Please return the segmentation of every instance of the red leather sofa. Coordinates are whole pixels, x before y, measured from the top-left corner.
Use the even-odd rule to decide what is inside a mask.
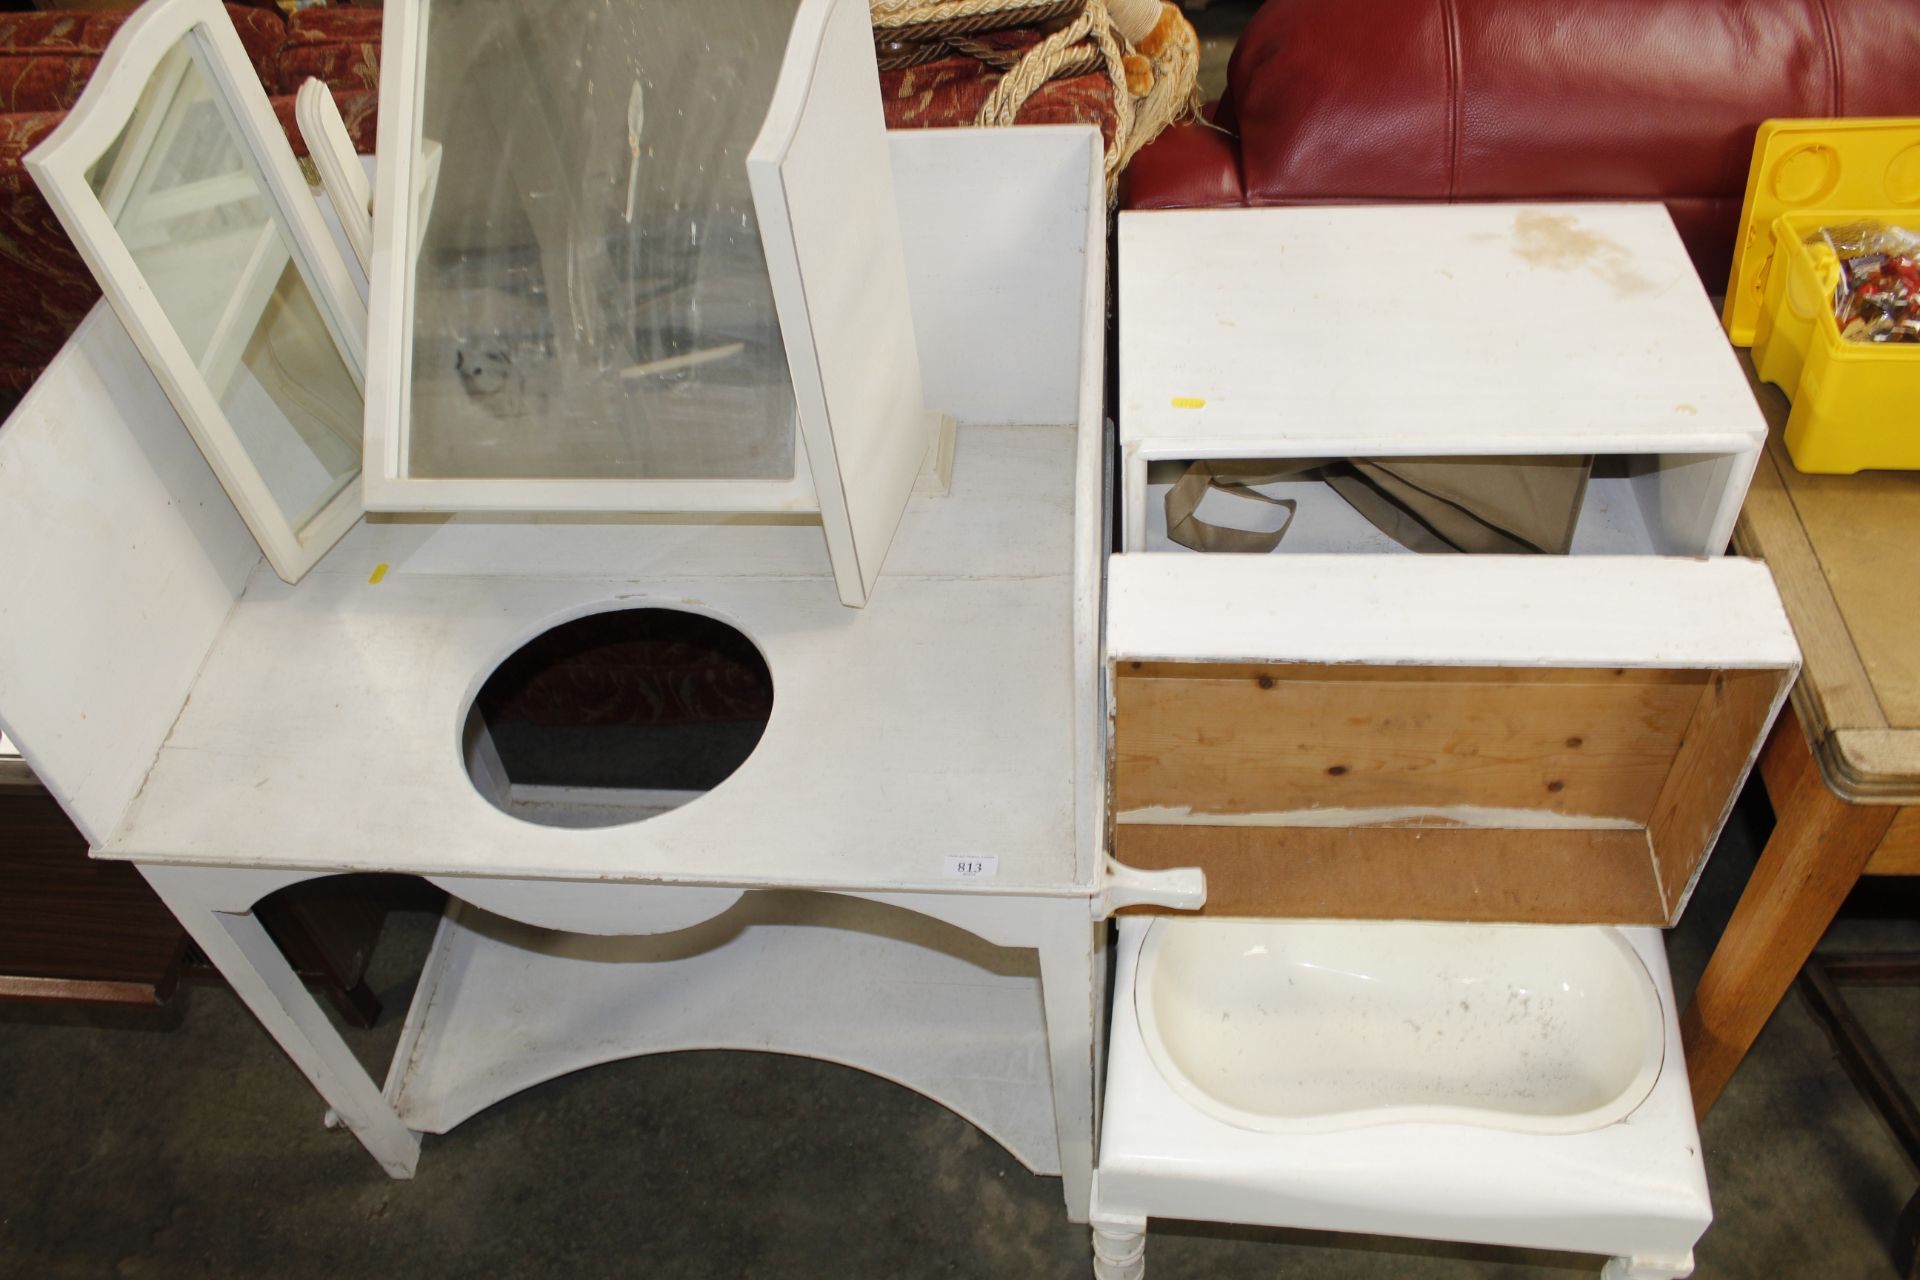
[[[1920,0],[1274,0],[1268,0],[1245,30],[1230,60],[1226,92],[1204,121],[1169,130],[1132,160],[1122,198],[1128,208],[1416,201],[1660,200],[1666,203],[1709,289],[1725,289],[1756,126],[1771,117],[1920,115]]]
[[[0,301],[4,302],[8,322],[0,327],[0,407],[29,386],[99,296],[97,286],[24,168],[23,157],[56,128],[82,91],[125,12],[45,12],[0,14]],[[356,145],[365,154],[373,149],[381,12],[378,8],[306,8],[285,19],[275,10],[229,4],[227,9],[297,153],[305,154],[293,121],[293,95],[308,76],[318,76],[332,88]]]

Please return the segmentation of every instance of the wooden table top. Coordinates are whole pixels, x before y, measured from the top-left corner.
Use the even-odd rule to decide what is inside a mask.
[[[1803,474],[1793,467],[1781,439],[1789,403],[1776,387],[1758,384],[1755,391],[1770,426],[1769,439],[1734,533],[1735,549],[1768,561],[1803,653],[1804,668],[1792,700],[1829,787],[1842,798],[1859,803],[1920,803],[1920,592],[1915,585],[1915,548],[1920,546],[1920,472],[1874,471],[1845,476]]]

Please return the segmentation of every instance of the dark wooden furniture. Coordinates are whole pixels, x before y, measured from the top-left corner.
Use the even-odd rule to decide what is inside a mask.
[[[1825,1027],[1847,1072],[1892,1132],[1910,1161],[1920,1166],[1920,1108],[1899,1081],[1845,1001],[1842,984],[1872,984],[1920,987],[1920,952],[1815,954],[1801,971],[1800,988],[1811,1010]],[[1894,1260],[1900,1280],[1920,1280],[1920,1189],[1916,1189],[1899,1216],[1893,1243]]]
[[[15,763],[0,773],[0,999],[153,1006],[168,1002],[181,978],[219,978],[190,943],[185,932],[131,864],[90,859],[86,841],[52,799]],[[297,886],[262,903],[258,915],[298,973],[325,995],[348,1024],[369,1027],[379,1017],[380,1004],[365,980],[366,967],[390,904],[405,891],[384,877],[346,877]]]
[[[87,856],[86,843],[51,798],[39,789],[16,785],[0,791],[0,998],[76,1001],[119,1004],[160,1004],[170,998],[188,947],[185,933],[130,864],[97,862]]]

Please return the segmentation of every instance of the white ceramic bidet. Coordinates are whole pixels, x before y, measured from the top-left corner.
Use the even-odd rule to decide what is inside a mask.
[[[1643,963],[1617,931],[1601,929],[1512,929],[1440,924],[1361,924],[1167,920],[1147,931],[1134,996],[1141,1033],[1154,1066],[1184,1101],[1232,1125],[1274,1133],[1325,1132],[1374,1124],[1427,1121],[1473,1124],[1533,1133],[1579,1133],[1609,1125],[1631,1112],[1650,1092],[1664,1058],[1660,999]]]
[[[1095,1206],[1096,1273],[1104,1280],[1134,1280],[1142,1274],[1145,1219],[1167,1217],[1442,1239],[1608,1254],[1608,1277],[1665,1280],[1691,1273],[1691,1250],[1711,1216],[1659,931],[1636,928],[1123,919]]]

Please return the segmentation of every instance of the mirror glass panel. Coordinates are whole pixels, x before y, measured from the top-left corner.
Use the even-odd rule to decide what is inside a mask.
[[[274,205],[190,41],[183,41],[161,63],[116,143],[91,167],[87,178],[176,334],[211,390],[281,513],[297,534],[360,474],[362,393],[314,299]]]
[[[798,0],[667,0],[610,6],[601,0],[431,0],[420,114],[424,152],[441,149],[414,265],[406,470],[414,477],[778,480],[793,477],[796,459],[794,398],[746,174],[745,161],[771,100]]]

